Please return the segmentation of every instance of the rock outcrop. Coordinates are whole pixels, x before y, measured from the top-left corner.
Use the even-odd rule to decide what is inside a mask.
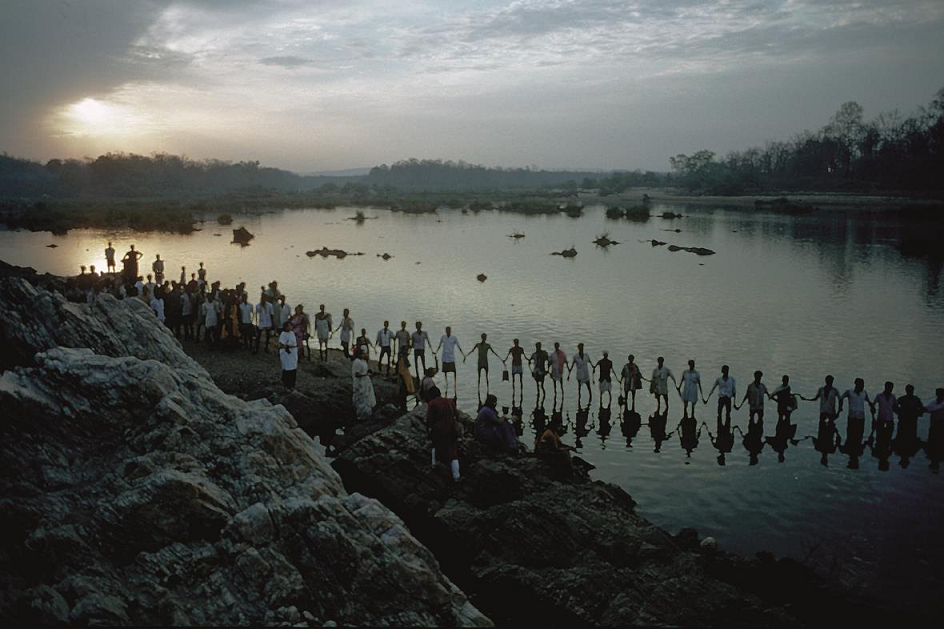
[[[21,624],[246,624],[487,625],[491,623],[441,571],[433,554],[413,537],[400,519],[376,500],[344,490],[341,480],[286,409],[263,400],[249,402],[223,394],[140,301],[102,297],[92,306],[75,304],[17,278],[0,279],[0,329],[5,347],[0,384],[0,617]]]
[[[388,424],[357,427],[364,435],[345,446],[334,463],[349,489],[376,497],[403,517],[412,532],[434,552],[446,572],[497,625],[562,626],[670,626],[797,626],[828,618],[840,621],[843,614],[867,621],[870,608],[851,605],[836,592],[826,589],[810,570],[795,562],[768,557],[746,558],[718,552],[711,540],[701,543],[696,532],[687,528],[674,537],[636,514],[632,498],[616,485],[590,480],[580,467],[572,475],[565,466],[553,465],[529,453],[519,456],[489,455],[472,439],[464,439],[459,446],[463,480],[454,485],[445,466],[431,470],[422,408]]]

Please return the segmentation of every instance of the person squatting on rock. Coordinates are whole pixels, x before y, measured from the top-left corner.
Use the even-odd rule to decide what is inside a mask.
[[[496,410],[497,404],[497,399],[496,395],[489,394],[479,412],[475,421],[473,432],[475,439],[491,450],[499,452],[518,452],[518,445],[514,427],[503,418],[499,417]]]
[[[437,460],[444,463],[448,460],[453,480],[457,482],[460,478],[460,471],[458,457],[458,440],[460,436],[460,431],[457,423],[458,417],[455,401],[442,396],[438,387],[433,387],[430,393],[430,399],[428,403],[426,421],[428,434],[432,442],[431,462],[434,468],[437,464]]]

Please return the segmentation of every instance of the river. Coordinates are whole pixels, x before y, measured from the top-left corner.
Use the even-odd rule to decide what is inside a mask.
[[[357,209],[279,211],[260,215],[238,215],[232,227],[220,227],[210,215],[200,231],[188,235],[74,229],[64,236],[0,230],[0,259],[57,274],[76,274],[81,263],[103,269],[105,241],[112,240],[120,256],[132,241],[144,254],[142,269],[160,252],[172,279],[185,264],[189,274],[203,260],[211,278],[228,286],[244,280],[252,290],[276,278],[291,304],[303,303],[311,314],[324,302],[337,323],[344,307],[372,339],[385,318],[395,327],[421,319],[435,346],[447,324],[468,353],[482,332],[503,358],[516,337],[530,354],[536,340],[549,349],[557,340],[570,358],[581,341],[594,362],[606,348],[618,371],[631,352],[647,376],[660,354],[678,378],[693,358],[707,391],[725,362],[743,391],[757,368],[771,389],[788,373],[794,391],[811,397],[829,372],[842,392],[861,376],[873,398],[890,379],[901,396],[908,382],[925,401],[944,383],[944,302],[940,264],[902,256],[892,244],[900,226],[893,220],[836,212],[799,216],[708,207],[695,209],[654,205],[653,212],[683,212],[682,219],[607,220],[602,207],[589,207],[581,218],[442,210],[436,214],[413,215],[368,209],[363,223],[351,220]],[[561,408],[569,429],[563,439],[596,467],[593,477],[623,486],[639,503],[639,513],[671,531],[688,525],[716,538],[721,548],[749,554],[761,549],[807,561],[855,586],[931,614],[938,603],[928,594],[942,589],[943,480],[920,451],[905,467],[896,455],[884,472],[866,446],[857,469],[848,469],[849,457],[838,451],[823,464],[808,435],[817,435],[817,404],[802,402],[794,416],[799,444],[789,446],[781,460],[768,444],[752,466],[739,436],[722,466],[708,434],[714,434],[714,401],[698,407],[698,420],[708,422],[689,456],[675,432],[656,452],[646,422],[655,405],[642,391],[636,404],[644,425],[628,444],[615,402],[609,422],[601,417],[596,387],[585,425],[577,423],[576,381],[569,381]],[[459,366],[459,406],[471,414],[476,410],[475,357]],[[502,406],[511,406],[511,385],[501,381],[501,364],[492,357],[491,388]],[[524,387],[525,440],[534,442],[528,423],[536,401],[532,379]],[[305,251],[326,246],[365,254],[341,259],[305,256]],[[231,228],[243,225],[256,235],[249,247],[230,244]],[[671,244],[710,248],[717,254],[702,256],[650,244],[653,239]],[[667,433],[682,417],[680,399],[672,392]],[[603,250],[591,242],[604,231],[620,243]],[[773,436],[775,406],[769,403],[764,434]],[[734,423],[747,431],[747,408],[734,413]],[[574,246],[579,254],[570,260],[550,253]],[[919,421],[919,436],[927,435],[927,417]],[[553,403],[548,380],[547,413]],[[844,437],[845,417],[836,422]]]

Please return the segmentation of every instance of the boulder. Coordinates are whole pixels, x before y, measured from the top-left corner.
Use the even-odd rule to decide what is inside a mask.
[[[367,625],[479,626],[491,623],[442,572],[434,556],[408,530],[401,519],[376,500],[345,490],[340,478],[285,407],[263,400],[246,401],[223,393],[140,301],[102,298],[93,305],[75,304],[17,278],[0,279],[0,331],[7,347],[0,382],[0,520],[4,533],[0,546],[0,617],[18,623],[205,625],[324,623]]]

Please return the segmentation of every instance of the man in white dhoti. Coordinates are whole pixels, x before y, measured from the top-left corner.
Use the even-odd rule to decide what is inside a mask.
[[[369,367],[366,357],[366,348],[360,347],[354,347],[355,357],[352,363],[353,392],[352,399],[355,412],[358,420],[364,420],[370,416],[376,403],[376,399],[369,373]]]

